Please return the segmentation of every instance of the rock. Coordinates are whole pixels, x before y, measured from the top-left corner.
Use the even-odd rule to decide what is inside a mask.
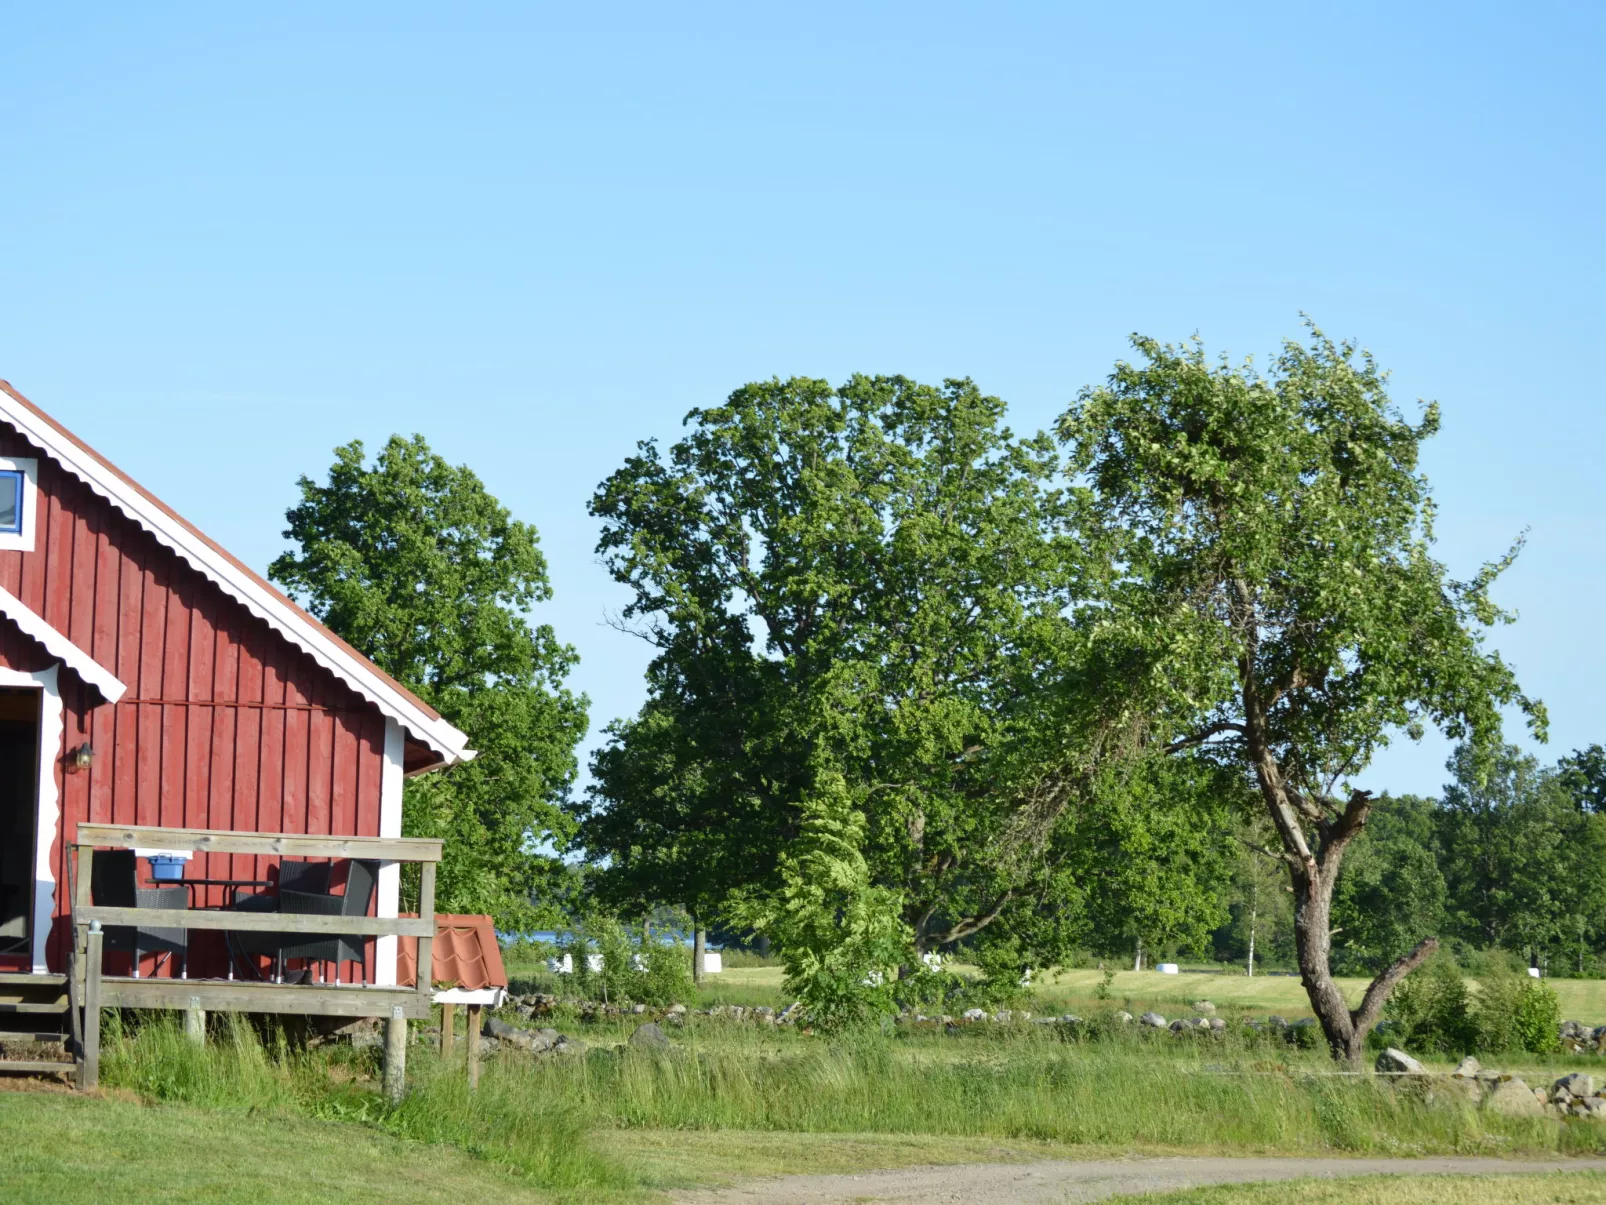
[[[1043,1026],[1052,1026],[1060,1023],[1059,1018],[1049,1017],[1032,1018],[1031,1024]]]
[[[577,1055],[584,1054],[588,1048],[585,1042],[577,1038],[559,1035],[551,1049],[553,1053],[564,1055]]]
[[[1544,1116],[1544,1108],[1531,1089],[1519,1078],[1513,1078],[1496,1081],[1484,1104],[1484,1108],[1493,1113],[1510,1116]]]
[[[1058,1023],[1070,1026],[1077,1026],[1082,1024],[1082,1018],[1073,1014],[1066,1014],[1061,1016],[1057,1019]],[[1054,1023],[1055,1019],[1051,1018],[1046,1018],[1050,1023]]]
[[[493,1016],[485,1018],[483,1025],[483,1032],[503,1043],[521,1049],[546,1049],[546,1043],[536,1045],[538,1035],[511,1025]]]
[[[1452,1075],[1437,1081],[1446,1087],[1451,1093],[1462,1097],[1474,1104],[1481,1103],[1484,1095],[1483,1086],[1477,1078]]]
[[[1117,1010],[1114,1015],[1115,1019],[1122,1024],[1130,1024],[1134,1019],[1132,1015],[1124,1010]]]
[[[641,1015],[647,1013],[647,1008],[645,1004],[638,1003],[633,1005],[630,1010],[633,1015]]]
[[[1176,1033],[1180,1033],[1187,1029],[1192,1029],[1192,1021],[1182,1019],[1178,1019],[1171,1022],[1168,1027],[1171,1032]]]
[[[1466,1056],[1457,1066],[1451,1074],[1455,1077],[1467,1079],[1476,1079],[1481,1069],[1479,1062],[1473,1056]]]
[[[963,1019],[970,1022],[984,1022],[988,1020],[989,1016],[987,1012],[979,1008],[972,1008],[964,1011],[962,1014]]]
[[[1406,1053],[1396,1048],[1390,1047],[1380,1054],[1374,1066],[1376,1072],[1382,1074],[1404,1074],[1419,1075],[1425,1073],[1422,1064]]]
[[[1582,1040],[1588,1038],[1591,1033],[1589,1028],[1574,1020],[1562,1021],[1559,1027],[1559,1036],[1564,1039],[1568,1038]]]
[[[1167,1022],[1164,1017],[1152,1011],[1147,1011],[1138,1018],[1138,1024],[1159,1029],[1167,1028]]]
[[[1211,1002],[1207,1000],[1195,1001],[1192,1006],[1195,1011],[1205,1016],[1214,1016],[1217,1011],[1216,1006]]]
[[[684,1016],[688,1011],[686,1006],[681,1003],[673,1003],[667,1010],[667,1015],[679,1015]]]
[[[1591,1097],[1575,1102],[1573,1108],[1576,1115],[1598,1120],[1606,1120],[1606,1100],[1599,1097]]]
[[[1285,1030],[1289,1028],[1289,1023],[1284,1017],[1277,1015],[1272,1015],[1267,1018],[1266,1024],[1276,1030]]]
[[[628,1040],[631,1047],[640,1050],[667,1050],[671,1045],[665,1033],[656,1023],[648,1022],[637,1027]]]
[[[1583,1073],[1571,1073],[1557,1080],[1552,1086],[1551,1093],[1553,1098],[1564,1092],[1572,1097],[1581,1098],[1594,1097],[1596,1089],[1594,1076]]]
[[[1008,1024],[1014,1020],[1014,1014],[1012,1010],[1004,1009],[996,1013],[993,1018],[997,1023]]]
[[[1208,1023],[1210,1028],[1216,1032],[1224,1032],[1227,1028],[1227,1022],[1221,1018],[1211,1018]]]
[[[800,1002],[794,1001],[783,1010],[777,1017],[777,1021],[781,1023],[792,1023],[801,1019],[803,1006]]]
[[[760,1005],[755,1007],[751,1010],[755,1016],[773,1018],[775,1014],[775,1010],[767,1005]]]

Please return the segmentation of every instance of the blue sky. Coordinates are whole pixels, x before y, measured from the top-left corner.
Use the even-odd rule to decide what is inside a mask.
[[[673,438],[684,413],[753,378],[894,371],[929,380],[966,375],[1010,401],[1017,430],[1049,425],[1081,385],[1103,378],[1133,330],[1264,358],[1308,311],[1331,335],[1356,337],[1392,369],[1397,400],[1439,399],[1446,421],[1425,462],[1441,503],[1441,555],[1463,576],[1529,528],[1530,546],[1498,592],[1523,618],[1495,640],[1554,716],[1550,758],[1606,736],[1606,657],[1597,616],[1606,536],[1601,507],[1604,140],[1606,12],[1596,5],[942,5],[793,5],[0,5],[0,373],[243,558],[262,567],[275,555],[297,475],[323,472],[337,443],[418,430],[541,530],[557,596],[541,613],[583,656],[574,684],[592,697],[593,729],[639,705],[646,648],[603,623],[626,599],[596,563],[585,499],[642,437]],[[1447,749],[1433,741],[1391,749],[1365,777],[1376,788],[1436,791]]]

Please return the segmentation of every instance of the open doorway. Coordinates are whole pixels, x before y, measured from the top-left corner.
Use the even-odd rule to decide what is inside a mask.
[[[0,688],[0,956],[28,954],[30,947],[30,923],[35,893],[34,874],[35,866],[40,709],[41,693],[37,688]]]

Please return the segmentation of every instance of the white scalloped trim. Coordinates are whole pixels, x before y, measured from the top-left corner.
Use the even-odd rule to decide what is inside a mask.
[[[468,737],[444,719],[431,719],[378,675],[372,664],[347,652],[262,585],[248,577],[187,528],[179,524],[85,448],[66,436],[0,389],[0,415],[104,500],[110,502],[164,545],[291,642],[430,747],[449,764],[475,756],[466,746]]]

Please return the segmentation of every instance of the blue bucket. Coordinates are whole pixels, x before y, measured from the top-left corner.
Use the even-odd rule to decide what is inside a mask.
[[[188,859],[187,857],[164,855],[159,855],[148,858],[152,879],[158,881],[173,882],[182,880]]]

